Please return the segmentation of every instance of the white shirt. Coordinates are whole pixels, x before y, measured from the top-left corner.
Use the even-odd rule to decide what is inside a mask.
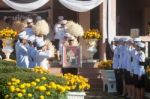
[[[145,62],[145,55],[143,51],[139,51],[137,55],[139,63],[140,62]],[[138,76],[140,76],[141,77],[144,73],[145,75],[145,70],[143,65],[138,64],[137,70],[138,72]]]
[[[118,69],[119,63],[119,46],[116,46],[113,51],[114,51],[113,62],[113,69]]]
[[[29,63],[28,50],[26,46],[21,43],[17,45],[16,44],[16,48],[17,62],[17,66],[24,68],[28,68],[29,67]]]
[[[64,39],[65,29],[65,28],[60,25],[62,24],[56,24],[54,28],[55,32],[55,36],[53,37],[56,39],[63,40]]]
[[[29,68],[34,68],[36,65],[36,57],[37,49],[31,46],[30,45],[28,50],[29,58]]]
[[[49,66],[48,61],[47,59],[51,57],[51,53],[50,50],[46,51],[43,51],[39,50],[36,55],[36,62],[37,66],[40,66],[47,70]]]

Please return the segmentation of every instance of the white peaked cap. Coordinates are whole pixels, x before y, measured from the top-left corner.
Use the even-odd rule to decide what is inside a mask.
[[[18,37],[19,35],[19,38],[24,39],[28,39],[28,35],[27,35],[26,31],[22,31],[24,32],[19,33]]]
[[[146,47],[145,46],[145,44],[141,42],[138,42],[136,45],[142,48]]]
[[[33,36],[28,37],[28,40],[32,42],[34,42],[36,39],[35,35],[31,35]]]
[[[119,38],[115,37],[114,37],[113,41],[119,41]]]
[[[135,38],[132,40],[136,42],[141,42],[141,38],[139,37]]]
[[[37,16],[36,19],[37,21],[42,20],[42,17],[41,16]]]
[[[64,20],[64,17],[62,16],[58,16],[59,21],[60,20]]]
[[[42,40],[38,40],[37,43],[37,47],[43,47],[46,43]]]
[[[29,23],[33,22],[33,19],[29,18],[30,19],[27,19],[28,24]]]

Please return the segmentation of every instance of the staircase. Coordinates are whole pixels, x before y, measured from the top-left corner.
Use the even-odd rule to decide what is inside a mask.
[[[83,66],[77,69],[78,68],[61,68],[63,67],[58,64],[59,63],[54,63],[52,67],[50,69],[51,74],[58,75],[63,73],[67,73],[78,74],[83,76],[89,79],[89,82],[91,86],[90,90],[86,90],[89,91],[94,91],[99,92],[97,91],[102,91],[102,82],[101,78],[100,69],[94,67],[94,63],[88,62],[84,63],[81,65]]]
[[[94,91],[99,92],[97,91],[102,91],[102,82],[101,78],[100,69],[94,67],[94,63],[83,63],[83,64],[82,68],[79,68],[78,73],[79,74],[83,76],[88,78],[89,80],[89,82],[91,86],[90,90],[87,91]]]

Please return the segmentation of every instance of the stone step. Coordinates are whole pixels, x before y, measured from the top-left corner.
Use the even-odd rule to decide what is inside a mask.
[[[83,73],[100,73],[100,69],[99,68],[95,68],[89,67],[91,68],[79,68],[78,70],[79,74],[80,72]]]
[[[101,74],[97,73],[93,73],[89,72],[90,73],[79,73],[79,75],[81,75],[90,79],[91,78],[101,78]]]

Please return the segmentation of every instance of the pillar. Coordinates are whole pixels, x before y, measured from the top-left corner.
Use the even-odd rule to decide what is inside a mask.
[[[82,12],[78,14],[79,25],[80,23],[83,27],[85,32],[86,31],[89,29],[90,29],[90,11],[86,12]],[[83,60],[85,60],[89,58],[89,55],[87,50],[88,48],[87,44],[88,46],[88,44],[85,40],[81,38],[80,41],[81,46],[82,44],[82,48],[83,52],[82,50],[82,56]]]

